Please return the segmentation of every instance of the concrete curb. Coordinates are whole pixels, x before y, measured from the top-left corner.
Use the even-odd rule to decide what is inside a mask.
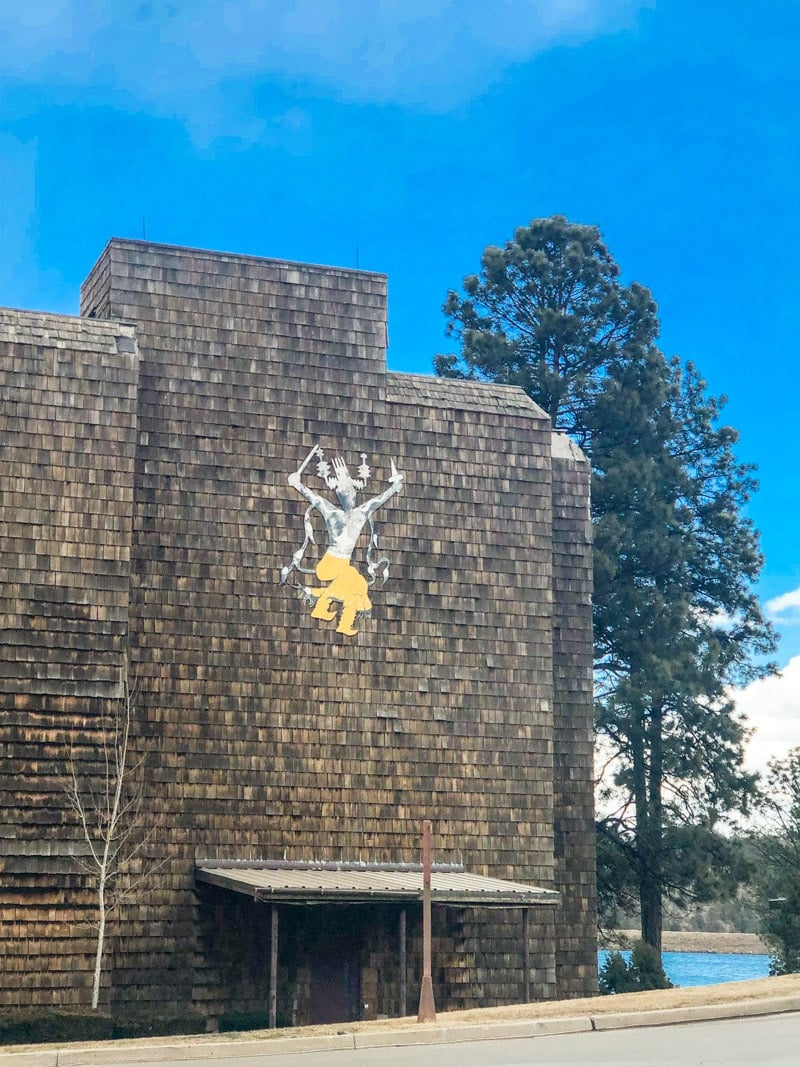
[[[580,1016],[455,1025],[437,1024],[412,1028],[329,1035],[229,1040],[171,1040],[158,1043],[133,1042],[0,1052],[0,1067],[109,1067],[122,1063],[173,1063],[201,1058],[224,1060],[238,1058],[318,1051],[349,1050],[394,1046],[429,1045],[526,1038],[585,1032],[672,1025],[680,1023],[723,1020],[800,1011],[800,993],[782,996],[717,1004]]]
[[[468,1024],[448,1026],[440,1025],[412,1030],[393,1030],[358,1033],[354,1035],[356,1049],[421,1044],[435,1044],[522,1038],[580,1032],[593,1030],[591,1019],[587,1016],[510,1022]]]
[[[744,1001],[636,1012],[629,1012],[597,1015],[592,1018],[593,1028],[598,1031],[642,1027],[659,1026],[698,1021],[713,1021],[800,1011],[800,995],[788,995],[751,1001]]]
[[[354,1034],[270,1039],[189,1043],[142,1044],[128,1043],[123,1047],[105,1045],[101,1048],[91,1047],[59,1050],[55,1067],[109,1067],[121,1063],[169,1063],[197,1059],[225,1059],[317,1051],[354,1050]],[[0,1067],[7,1067],[1,1056]]]
[[[5,1053],[0,1050],[0,1067],[57,1067],[57,1057],[58,1053],[55,1048],[53,1051],[45,1051],[11,1052]]]

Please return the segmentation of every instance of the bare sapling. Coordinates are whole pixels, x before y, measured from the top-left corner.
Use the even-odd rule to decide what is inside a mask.
[[[127,659],[122,669],[121,698],[114,702],[114,710],[104,722],[101,730],[99,759],[92,759],[92,765],[81,770],[73,733],[67,765],[65,789],[69,805],[77,817],[87,848],[85,854],[73,857],[76,864],[91,880],[96,902],[96,918],[94,923],[97,933],[92,991],[92,1009],[98,1008],[107,926],[110,915],[130,893],[162,865],[163,861],[147,867],[135,875],[134,864],[158,828],[159,820],[153,817],[144,806],[144,772],[146,755],[135,756],[132,750],[131,731],[137,686],[130,684]]]

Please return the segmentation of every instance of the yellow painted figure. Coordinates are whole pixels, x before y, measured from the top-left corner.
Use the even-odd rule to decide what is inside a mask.
[[[368,582],[350,561],[365,524],[370,526],[370,543],[368,551],[368,569],[372,579],[380,564],[385,564],[384,578],[388,568],[388,560],[371,561],[371,550],[376,544],[371,517],[381,505],[401,490],[404,478],[391,461],[390,485],[383,493],[360,505],[356,505],[356,491],[365,487],[370,474],[364,453],[356,480],[352,478],[343,459],[335,457],[332,466],[326,462],[319,446],[314,446],[296,472],[289,476],[289,484],[303,495],[310,503],[305,519],[306,539],[303,546],[295,553],[291,566],[283,568],[281,579],[284,583],[292,569],[301,569],[300,562],[307,546],[314,539],[309,514],[314,510],[319,512],[325,523],[329,545],[327,551],[315,568],[316,577],[327,585],[312,588],[302,587],[310,599],[316,601],[310,615],[316,619],[331,621],[336,617],[335,603],[342,606],[336,631],[349,636],[354,636],[356,615],[371,608]],[[336,494],[340,507],[335,505],[306,486],[302,480],[303,471],[316,455],[319,460],[317,468],[319,475]]]

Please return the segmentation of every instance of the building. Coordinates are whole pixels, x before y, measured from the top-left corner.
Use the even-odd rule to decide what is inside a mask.
[[[596,980],[591,721],[591,542],[587,461],[519,389],[386,372],[386,279],[382,275],[112,239],[83,285],[80,317],[0,311],[0,754],[0,1005],[86,1004],[92,976],[91,892],[78,864],[87,847],[63,792],[70,751],[97,790],[103,785],[100,738],[128,678],[135,682],[134,727],[153,832],[133,871],[146,875],[113,918],[103,997],[108,1004],[196,1005],[212,1022],[226,1011],[265,1009],[273,988],[278,1023],[399,1013],[416,1007],[420,957],[419,852],[422,820],[432,819],[438,871],[434,877],[434,980],[438,1008],[589,994]]]

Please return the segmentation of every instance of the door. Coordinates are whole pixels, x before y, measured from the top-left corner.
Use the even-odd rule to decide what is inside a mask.
[[[339,947],[327,947],[319,950],[309,962],[311,970],[311,1022],[315,1024],[354,1021],[360,1018],[360,972],[357,955],[345,945]]]

